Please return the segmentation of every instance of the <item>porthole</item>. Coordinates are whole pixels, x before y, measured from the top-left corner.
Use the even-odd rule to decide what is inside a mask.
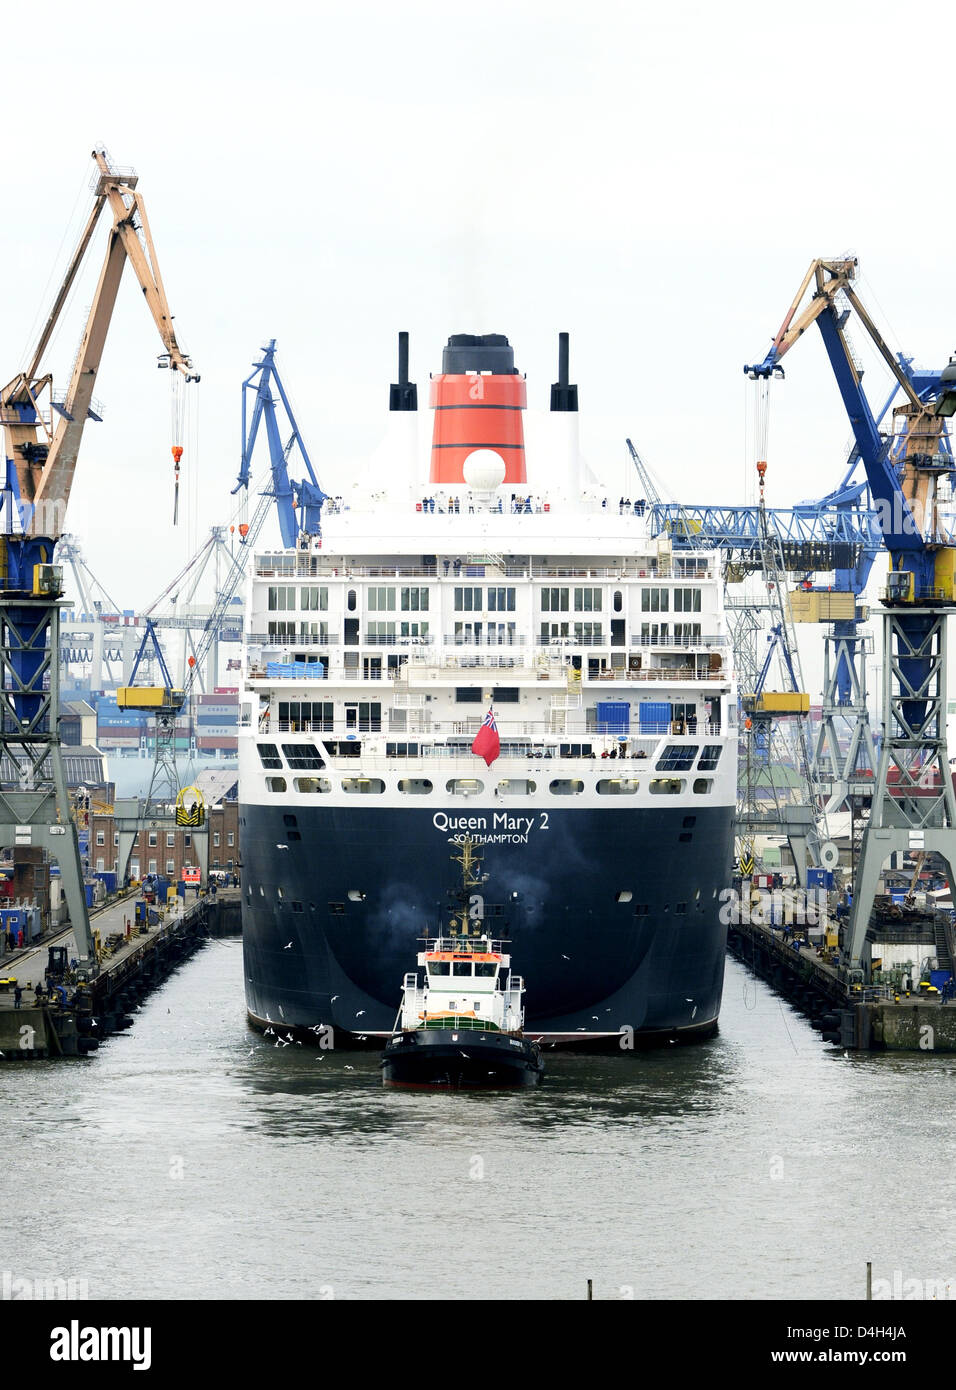
[[[267,777],[266,782],[267,790],[273,793],[281,794],[287,792],[287,783],[285,777]]]
[[[477,779],[458,778],[446,781],[446,792],[453,795],[470,796],[480,794],[484,791],[484,783]]]
[[[631,779],[614,778],[598,780],[596,788],[599,795],[631,795],[637,793],[639,786],[638,781]]]
[[[422,778],[405,778],[398,781],[398,789],[400,793],[415,795],[426,794],[432,793],[433,785],[430,780]]]
[[[330,780],[326,778],[298,777],[293,780],[294,789],[298,792],[308,794],[330,793],[332,789]]]
[[[556,779],[551,782],[549,789],[552,795],[565,795],[565,796],[581,794],[584,790],[584,784],[582,780],[578,779]]]
[[[696,794],[707,794],[711,792],[713,787],[713,778],[695,778],[693,784],[693,792]]]
[[[343,779],[342,784],[342,791],[348,794],[383,794],[385,790],[385,785],[383,780],[376,778],[355,777]]]
[[[514,795],[533,794],[536,790],[536,784],[533,780],[517,778],[518,779],[506,779],[499,782],[497,790],[500,795]]]
[[[648,789],[651,795],[677,795],[683,791],[685,784],[684,779],[674,778],[657,778],[650,781]]]

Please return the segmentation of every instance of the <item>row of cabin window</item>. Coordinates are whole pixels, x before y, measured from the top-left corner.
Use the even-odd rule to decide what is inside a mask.
[[[569,638],[592,645],[601,645],[603,641],[603,623],[597,622],[543,621],[539,630],[539,641],[544,645],[556,638]],[[268,636],[291,639],[307,637],[324,641],[331,639],[329,622],[310,622],[290,620],[268,620],[267,627]],[[470,624],[456,621],[453,636],[467,641],[485,636],[489,642],[514,643],[518,628],[514,622],[502,623]],[[367,619],[366,634],[368,638],[423,637],[430,635],[429,621],[397,621]],[[640,639],[644,644],[668,643],[671,635],[669,623],[641,622]],[[702,629],[699,622],[675,623],[672,634],[675,642],[700,642]]]
[[[656,771],[690,771],[700,751],[700,758],[697,767],[699,771],[712,771],[717,768],[723,745],[703,745],[702,753],[700,744],[666,744],[656,763]],[[313,730],[320,721],[331,730],[333,705],[329,702],[279,702],[279,718],[294,721],[311,719]],[[289,767],[295,770],[322,770],[326,763],[315,744],[309,743],[281,744]],[[278,745],[261,741],[257,745],[263,768],[267,770],[281,769],[283,764]],[[386,756],[418,756],[419,743],[403,743],[386,744]],[[593,750],[590,744],[568,744],[558,745],[558,757],[589,756]],[[358,713],[368,724],[372,705],[358,706]],[[167,848],[175,844],[175,832],[167,832]],[[96,831],[96,844],[103,844],[103,831]],[[151,847],[156,845],[156,832],[149,832]],[[461,693],[472,699],[469,688],[461,688]],[[495,701],[500,702],[501,696],[496,692]],[[228,832],[231,846],[233,832]],[[118,844],[118,834],[113,841]]]
[[[149,830],[148,835],[147,848],[158,848],[158,832]],[[176,832],[166,832],[165,842],[166,848],[174,848],[176,841]],[[95,833],[95,845],[99,847],[105,845],[105,832],[98,829]],[[213,831],[213,843],[216,848],[220,846],[220,832]],[[227,843],[230,847],[234,845],[234,832],[230,831],[227,834]],[[184,846],[188,848],[191,844],[191,834],[187,831],[184,836]],[[119,846],[119,832],[113,832],[113,846]]]
[[[383,795],[387,787],[382,779],[370,777],[342,778],[341,787],[346,794]],[[639,780],[626,778],[600,779],[595,785],[598,795],[635,795],[640,789]],[[646,788],[651,795],[679,795],[686,789],[686,778],[650,778]],[[330,779],[323,777],[293,778],[293,790],[306,794],[328,794],[333,790]],[[451,779],[445,783],[445,794],[469,796],[483,793],[486,785],[479,779]],[[398,780],[397,789],[401,794],[426,795],[434,792],[434,784],[427,778],[406,778]],[[511,779],[497,783],[497,790],[505,795],[534,794],[538,785],[530,779]],[[550,795],[579,795],[586,790],[582,779],[557,779],[549,782]],[[266,777],[267,789],[276,795],[289,791],[285,776]],[[712,778],[695,778],[691,790],[698,795],[709,794],[713,785]]]
[[[641,597],[641,610],[645,612],[663,612],[670,611],[670,601],[673,594],[673,612],[701,612],[701,590],[697,588],[666,588],[650,587],[642,590]]]
[[[268,611],[329,611],[329,589],[324,586],[275,585],[268,587],[267,600]],[[455,611],[516,611],[516,587],[454,586],[453,597]],[[428,587],[404,586],[399,589],[389,586],[370,586],[366,592],[367,611],[429,611],[429,591]],[[546,587],[541,590],[541,611],[546,612],[570,612],[573,594],[573,612],[602,611],[603,591],[598,587],[569,587]],[[641,590],[641,611],[669,611],[673,594],[673,612],[701,612],[701,589],[694,587],[648,587]],[[347,595],[347,611],[356,611],[359,591],[350,588]],[[614,611],[619,612],[623,610],[623,592],[617,589],[612,600]]]
[[[267,601],[268,611],[328,611],[328,588],[316,586],[282,586],[269,586]]]
[[[473,975],[478,977],[487,978],[494,977],[498,968],[495,964],[487,962],[453,961],[428,961],[427,970],[429,976],[445,976],[452,975],[458,977]]]

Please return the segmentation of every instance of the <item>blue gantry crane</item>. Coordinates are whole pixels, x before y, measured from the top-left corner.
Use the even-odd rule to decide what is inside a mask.
[[[736,581],[761,570],[773,586],[767,649],[762,664],[755,645],[763,632],[759,613],[747,600],[727,599],[742,690],[750,696],[751,715],[763,698],[775,656],[789,693],[797,693],[801,681],[794,669],[795,649],[791,622],[827,623],[822,718],[807,772],[814,794],[822,793],[827,814],[842,809],[853,790],[871,792],[877,763],[866,694],[865,656],[872,639],[859,627],[867,614],[861,602],[874,560],[883,547],[878,515],[871,507],[867,481],[853,481],[860,455],[855,448],[838,486],[823,498],[800,502],[789,508],[769,508],[761,504],[700,506],[662,501],[652,475],[628,439],[629,451],[645,490],[654,529],[668,532],[675,550],[708,543],[723,553],[727,578]],[[803,576],[782,606],[778,583],[767,574],[768,559],[782,574]],[[741,787],[741,810],[755,811],[754,796],[747,793],[751,770],[744,766]],[[754,735],[761,762],[770,743],[770,729],[761,726]],[[812,577],[827,575],[826,585],[815,583]],[[755,794],[763,797],[767,789],[759,786]]]
[[[127,686],[117,692],[119,706],[155,714],[155,759],[146,808],[175,799],[179,791],[174,734],[176,718],[185,707],[206,658],[217,641],[228,612],[244,578],[250,556],[271,508],[275,504],[284,546],[291,546],[321,535],[321,508],[327,497],[318,484],[275,363],[275,340],[271,340],[242,388],[242,451],[239,478],[232,495],[249,486],[254,449],[263,420],[270,452],[271,480],[261,494],[250,522],[239,524],[239,544],[184,670],[181,688],[174,688],[155,630],[165,621],[150,616],[164,597],[178,588],[187,571],[206,555],[220,528],[167,587],[146,613],[146,630]],[[147,653],[157,659],[163,683],[155,687],[135,687],[137,669]],[[296,445],[309,475],[302,483],[289,479],[288,462]],[[292,430],[283,446],[273,384]],[[255,399],[250,416],[247,399],[254,390]]]
[[[869,825],[863,843],[843,957],[851,984],[865,977],[870,966],[864,951],[876,889],[884,862],[892,852],[914,849],[939,854],[947,865],[951,884],[956,860],[956,808],[946,742],[947,615],[956,603],[956,548],[938,510],[939,480],[953,478],[954,462],[945,422],[956,410],[956,362],[937,372],[915,372],[908,361],[891,352],[856,293],[857,260],[849,259],[813,261],[763,361],[743,369],[758,381],[781,371],[780,360],[812,323],[817,323],[852,429],[890,563],[883,603],[883,736]],[[862,371],[844,329],[853,311],[892,374],[904,400],[893,408],[892,428],[882,431],[862,387]]]
[[[262,348],[263,357],[243,384],[242,401],[242,435],[243,443],[240,471],[233,495],[249,487],[252,457],[261,423],[265,421],[272,471],[272,485],[267,497],[275,502],[283,544],[287,548],[295,546],[301,534],[321,535],[321,508],[328,497],[319,486],[287,395],[275,364],[275,339]],[[299,481],[290,480],[288,466],[293,447],[297,448],[309,477]],[[292,431],[286,444],[282,444],[273,383]],[[255,395],[250,418],[248,412],[249,395]],[[262,511],[263,520],[269,506]]]

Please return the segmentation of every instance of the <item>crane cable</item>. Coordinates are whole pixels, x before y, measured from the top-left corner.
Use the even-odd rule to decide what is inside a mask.
[[[180,462],[184,451],[182,441],[184,437],[186,410],[186,396],[182,374],[174,368],[170,371],[171,381],[171,430],[172,442],[171,451],[174,462],[174,489],[173,526],[178,525],[179,509]]]

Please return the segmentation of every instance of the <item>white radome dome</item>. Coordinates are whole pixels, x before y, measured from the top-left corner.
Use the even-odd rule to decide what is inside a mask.
[[[463,476],[468,486],[477,492],[491,493],[504,482],[506,472],[506,465],[504,460],[495,450],[487,448],[473,450],[465,459],[463,465]]]

